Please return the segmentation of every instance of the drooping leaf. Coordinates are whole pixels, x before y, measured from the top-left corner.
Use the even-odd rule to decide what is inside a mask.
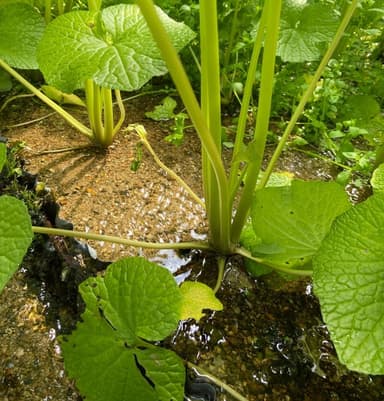
[[[24,203],[10,196],[5,195],[0,197],[0,292],[17,269],[23,258],[31,242],[33,237],[30,218],[26,207]]]
[[[108,267],[104,277],[90,278],[80,285],[80,291],[87,307],[82,317],[82,321],[72,335],[62,341],[62,345],[66,368],[71,376],[75,378],[78,387],[89,401],[119,401],[123,399],[129,401],[167,401],[171,399],[178,401],[183,400],[183,388],[185,377],[185,371],[182,361],[172,352],[145,342],[161,340],[170,334],[177,327],[181,308],[181,293],[171,273],[165,269],[142,258],[126,258],[112,264]]]
[[[181,314],[180,320],[184,320],[190,318],[194,318],[197,322],[204,316],[203,309],[209,309],[219,311],[223,309],[223,305],[216,297],[212,289],[208,286],[202,283],[198,282],[185,281],[180,288],[183,298]]]
[[[349,369],[372,374],[384,374],[384,350],[382,343],[384,335],[384,194],[376,194],[364,202],[352,208],[337,218],[313,260],[314,273],[313,278],[315,295],[319,298],[323,317],[328,327],[339,358]]]
[[[38,65],[36,57],[36,52],[37,46],[43,34],[45,28],[45,24],[43,18],[33,6],[25,3],[13,3],[0,7],[0,57],[13,67],[23,69],[37,69]]]
[[[324,45],[331,41],[338,27],[338,18],[332,8],[322,4],[305,2],[300,5],[296,2],[292,1],[286,1],[283,8],[277,54],[286,62],[301,62],[318,60],[323,52]]]
[[[275,263],[284,265],[286,267],[303,266],[318,249],[323,239],[328,232],[335,217],[342,213],[350,207],[347,195],[341,186],[333,182],[316,182],[292,181],[291,186],[283,187],[268,187],[256,192],[251,212],[254,234],[261,239],[262,243],[258,247],[260,253],[265,253],[265,258]]]
[[[144,18],[136,4],[120,4],[103,9],[98,15],[87,11],[75,11],[62,15],[51,22],[47,28],[38,50],[39,65],[47,82],[65,92],[71,93],[78,88],[83,88],[86,79],[93,79],[99,86],[130,91],[139,89],[152,77],[165,74],[167,69]],[[183,47],[194,37],[194,33],[185,25],[174,21],[157,7],[158,13],[175,47],[179,50]]]

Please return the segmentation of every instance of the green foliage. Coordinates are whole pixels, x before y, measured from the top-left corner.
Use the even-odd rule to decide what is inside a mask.
[[[278,53],[284,62],[305,62],[318,60],[323,53],[325,47],[333,37],[338,26],[338,16],[333,8],[322,4],[305,2],[299,3],[290,0],[286,0],[282,12],[282,17]]]
[[[204,315],[203,310],[208,309],[219,311],[223,310],[223,306],[221,302],[216,298],[214,293],[212,289],[203,283],[197,282],[186,281],[181,284],[180,291],[183,297],[182,308],[180,318],[182,320],[193,318],[198,322]]]
[[[181,360],[172,352],[154,345],[150,342],[162,340],[176,329],[181,314],[182,297],[179,289],[171,273],[165,269],[142,258],[126,258],[110,265],[106,271],[104,277],[90,278],[81,284],[80,292],[86,304],[86,309],[76,330],[70,337],[63,339],[62,346],[66,368],[71,376],[75,378],[78,387],[89,401],[119,401],[123,399],[129,401],[182,401],[184,392],[185,369]]]
[[[307,264],[318,249],[323,239],[328,232],[335,217],[342,213],[350,207],[346,193],[341,186],[333,182],[315,182],[293,181],[289,187],[268,187],[256,192],[251,211],[252,222],[255,235],[261,239],[261,243],[253,247],[253,254],[263,255],[264,259],[274,264],[283,266],[287,268],[303,267]]]
[[[45,29],[45,24],[43,19],[36,9],[30,5],[22,3],[15,3],[2,6],[0,6],[0,58],[4,59],[9,64],[14,67],[22,69],[37,69],[38,65],[36,57],[36,49]]]
[[[384,219],[384,194],[377,194],[338,217],[314,258],[313,262],[314,272],[313,278],[314,290],[320,301],[323,317],[329,329],[340,360],[350,369],[372,374],[384,374],[384,354],[382,343],[384,328],[384,237],[383,233]]]
[[[38,52],[39,67],[48,83],[68,93],[79,88],[84,88],[85,81],[90,78],[97,84],[104,87],[132,91],[140,88],[152,77],[165,74],[167,70],[144,19],[137,5],[120,4],[103,9],[99,14],[87,11],[76,11],[62,15],[49,24],[39,45]],[[159,15],[173,41],[176,48],[180,49],[188,43],[194,36],[193,32],[186,26],[171,19],[161,10],[157,9]]]
[[[12,197],[4,195],[0,197],[0,293],[8,281],[17,269],[23,258],[32,240],[32,234],[31,223],[27,209],[24,203]]]
[[[176,114],[174,111],[178,103],[171,97],[168,96],[162,100],[161,104],[155,106],[154,110],[145,113],[146,117],[150,118],[156,121],[167,121],[173,119],[175,124],[171,127],[172,133],[166,136],[165,140],[175,145],[181,145],[184,139],[185,119],[188,117],[186,113],[180,112]]]

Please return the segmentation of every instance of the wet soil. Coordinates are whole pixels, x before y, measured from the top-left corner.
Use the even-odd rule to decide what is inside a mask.
[[[175,349],[182,357],[195,363],[234,387],[250,400],[380,401],[384,392],[384,378],[351,373],[338,363],[309,281],[284,282],[273,276],[255,280],[244,274],[241,258],[230,258],[227,263],[225,280],[218,294],[224,305],[224,312],[210,313],[198,323],[193,321],[181,322],[176,335],[167,340],[167,345]],[[46,184],[60,206],[60,217],[71,222],[75,229],[121,236],[132,239],[169,242],[205,239],[207,231],[204,212],[177,183],[163,172],[144,149],[139,171],[133,172],[130,167],[137,154],[138,139],[134,133],[123,130],[116,138],[114,145],[105,151],[85,146],[90,143],[56,115],[25,125],[15,125],[48,115],[51,111],[32,98],[11,103],[1,115],[2,133],[11,143],[21,141],[25,143],[23,154],[28,171],[38,174],[38,179]],[[35,244],[19,271],[0,296],[0,397],[6,401],[24,400],[28,401],[47,400],[70,401],[81,400],[73,382],[66,376],[56,335],[71,330],[83,307],[75,289],[82,279],[102,268],[103,264],[94,266],[87,249],[72,241],[41,238]],[[184,144],[179,147],[169,145],[164,140],[170,129],[168,124],[159,124],[145,118],[144,112],[152,109],[162,98],[152,97],[126,102],[127,120],[144,124],[148,132],[148,139],[162,161],[180,175],[198,195],[202,196],[200,174],[200,145],[193,131],[187,132]],[[216,266],[211,256],[195,253],[179,255],[172,251],[157,252],[102,243],[90,242],[101,260],[112,261],[123,256],[144,255],[175,272],[213,285],[216,278]],[[335,172],[329,166],[300,154],[286,153],[277,167],[304,179],[330,179]],[[82,146],[86,148],[68,152],[50,153],[54,150]],[[68,265],[76,267],[77,274],[68,274]],[[231,401],[231,397],[223,393],[217,399]],[[85,115],[77,109],[74,114],[85,121]],[[230,149],[223,157],[230,159]]]

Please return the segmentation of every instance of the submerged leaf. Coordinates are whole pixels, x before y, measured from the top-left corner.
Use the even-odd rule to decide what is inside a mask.
[[[219,311],[223,309],[223,305],[216,297],[212,289],[208,286],[202,283],[198,282],[185,281],[181,286],[180,289],[183,296],[183,300],[180,320],[184,320],[190,318],[194,318],[197,322],[204,316],[203,309],[209,309]]]
[[[0,197],[0,293],[8,281],[17,269],[23,258],[32,240],[33,235],[30,218],[25,204],[21,201],[12,197],[4,195]]]
[[[372,196],[366,201],[352,208],[336,219],[330,232],[323,242],[313,261],[314,274],[313,279],[315,293],[320,301],[323,318],[327,325],[340,360],[350,369],[369,374],[384,374],[384,350],[382,343],[384,335],[384,194],[377,194]]]
[[[139,89],[152,77],[162,75],[167,72],[166,65],[138,6],[133,4],[120,4],[103,9],[96,17],[94,13],[86,11],[75,11],[61,15],[50,23],[47,28],[38,50],[38,58],[40,67],[48,83],[66,92],[70,93],[79,88],[83,88],[86,79],[93,79],[99,86],[130,91]],[[159,16],[177,50],[183,48],[195,35],[186,25],[177,22],[168,17],[164,12],[157,8]]]
[[[157,401],[182,400],[185,371],[182,361],[173,352],[155,346],[146,342],[161,340],[175,330],[179,320],[181,304],[181,296],[180,291],[171,273],[165,269],[142,258],[126,258],[112,264],[108,267],[104,277],[88,278],[79,288],[86,305],[86,309],[82,316],[82,321],[72,335],[62,341],[62,346],[66,367],[71,377],[75,378],[79,389],[89,401]]]

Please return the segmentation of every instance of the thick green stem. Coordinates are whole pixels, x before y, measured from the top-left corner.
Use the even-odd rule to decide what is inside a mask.
[[[157,14],[152,0],[136,0],[146,20],[154,38],[161,52],[162,56],[173,79],[176,87],[198,134],[216,177],[219,194],[220,203],[217,207],[223,210],[222,205],[229,205],[228,198],[228,183],[220,153],[208,127],[208,124],[201,110],[191,85],[180,60],[176,50],[172,44],[168,35]],[[228,253],[230,249],[229,248],[228,240],[222,240],[214,237],[213,241],[219,252]],[[216,224],[226,224],[224,223],[216,222]]]
[[[73,237],[90,240],[109,242],[133,247],[137,247],[155,249],[189,249],[212,250],[208,243],[198,242],[183,242],[171,243],[151,242],[131,240],[115,236],[104,235],[86,232],[68,230],[62,229],[43,227],[33,226],[31,230],[35,233],[68,237]]]
[[[44,94],[25,79],[11,67],[0,58],[0,66],[5,70],[35,95],[46,104],[58,113],[62,117],[72,126],[80,132],[88,137],[92,139],[93,135],[91,130],[75,118],[56,103]]]
[[[329,47],[317,69],[308,87],[302,96],[300,101],[285,130],[262,178],[259,185],[260,189],[265,186],[280,155],[293,129],[301,115],[316,86],[318,81],[337,47],[344,34],[345,30],[349,23],[359,3],[359,0],[353,0],[348,7],[340,25]]]
[[[217,150],[221,154],[221,101],[220,80],[219,45],[217,19],[217,5],[216,0],[209,1],[200,1],[200,35],[201,57],[201,108],[206,120]],[[207,152],[203,148],[202,153],[202,163],[203,183],[207,214],[210,230],[210,238],[213,245],[219,249],[230,249],[230,240],[229,236],[230,228],[230,208],[229,199],[222,199],[220,196],[220,190],[215,173]]]
[[[232,225],[231,237],[232,243],[237,243],[249,212],[253,196],[254,191],[261,167],[269,125],[274,76],[276,53],[282,0],[275,0],[275,1],[266,2],[264,12],[266,12],[266,31],[264,45],[264,52],[262,66],[260,92],[256,121],[255,133],[254,138],[248,146],[249,159],[249,164],[246,177],[244,181],[244,186]]]

